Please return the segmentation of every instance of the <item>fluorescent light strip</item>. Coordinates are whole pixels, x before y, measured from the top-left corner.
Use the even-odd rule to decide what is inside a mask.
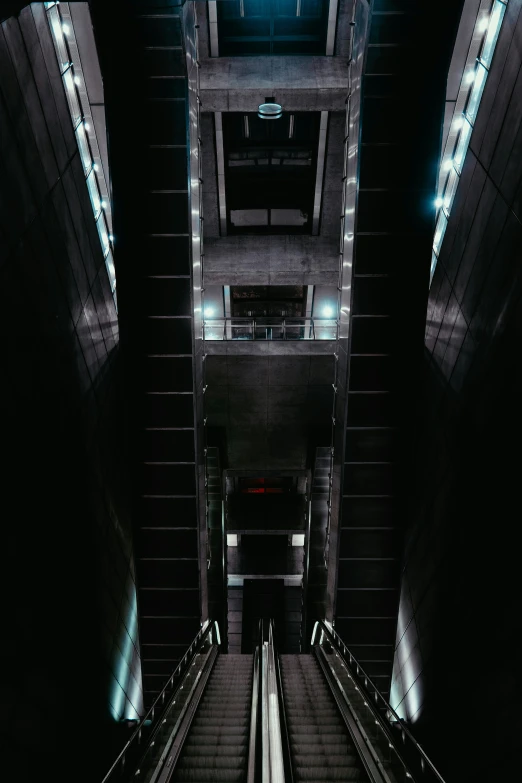
[[[450,132],[441,164],[440,181],[445,183],[435,203],[438,213],[434,237],[430,278],[430,287],[432,282],[455,194],[463,167],[471,136],[502,24],[508,0],[494,0],[487,14],[478,13],[471,45],[476,45],[476,35],[482,35],[479,55],[472,65],[465,68],[462,77],[455,110],[450,127]],[[451,130],[459,132],[457,136],[452,136]],[[464,110],[456,108],[464,104]]]
[[[105,212],[109,207],[108,197],[100,194],[108,192],[93,120],[90,114],[90,105],[87,97],[72,20],[68,15],[63,15],[58,3],[50,2],[44,4],[70,112],[73,127],[82,163],[92,207],[115,305],[117,310],[115,270],[112,249],[113,238]]]

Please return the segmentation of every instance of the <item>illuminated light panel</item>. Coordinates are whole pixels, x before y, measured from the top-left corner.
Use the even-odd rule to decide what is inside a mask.
[[[227,546],[232,547],[237,547],[238,545],[238,535],[236,534],[231,534],[227,533]]]
[[[442,197],[442,205],[449,215],[469,144],[470,139],[494,53],[506,9],[507,3],[502,0],[494,0],[490,14],[484,16],[476,22],[475,33],[483,35],[476,67],[468,70],[463,74],[460,90],[460,96],[466,97],[465,118],[459,116],[453,119],[453,130],[459,131],[455,153],[451,152],[454,161],[445,159],[441,166],[441,172],[449,171],[453,165],[456,170],[457,181],[451,181],[451,175],[447,180]],[[438,221],[434,237],[432,261],[430,275],[430,287],[433,279],[444,234],[445,226]]]
[[[292,534],[292,545],[293,547],[297,547],[304,546],[305,540],[305,535],[304,533],[300,533],[298,534]]]
[[[53,41],[57,61],[59,66],[68,103],[72,123],[86,178],[93,172],[98,172],[102,190],[106,190],[104,177],[99,165],[93,162],[92,144],[97,152],[97,144],[95,128],[86,120],[82,120],[82,115],[89,115],[89,107],[83,103],[86,99],[84,93],[80,93],[77,89],[82,83],[80,76],[73,71],[78,70],[81,74],[81,64],[77,57],[78,53],[74,27],[69,20],[63,22],[58,2],[44,3],[47,20]],[[98,184],[92,180],[88,187],[95,219],[97,220],[101,246],[105,257],[111,251],[108,245],[106,229],[99,222],[99,210],[108,208],[106,202],[101,200]],[[116,284],[113,264],[107,265],[111,290],[117,311]],[[88,138],[85,132],[90,132]]]

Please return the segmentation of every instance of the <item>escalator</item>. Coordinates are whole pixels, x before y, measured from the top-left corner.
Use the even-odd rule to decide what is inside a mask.
[[[178,783],[204,783],[208,781],[225,781],[229,783],[243,783],[247,776],[253,673],[253,655],[221,655],[217,659],[200,703],[183,746],[172,780]]]
[[[155,703],[101,783],[302,783],[333,783],[337,781],[371,783],[445,783],[424,752],[354,659],[332,627],[321,621],[316,623],[312,640],[312,653],[308,655],[276,655],[273,621],[261,620],[258,643],[254,655],[229,655],[220,653],[221,643],[217,623],[206,622]]]
[[[280,655],[282,685],[294,781],[298,783],[302,781],[370,781],[358,754],[332,694],[318,663],[312,655]]]

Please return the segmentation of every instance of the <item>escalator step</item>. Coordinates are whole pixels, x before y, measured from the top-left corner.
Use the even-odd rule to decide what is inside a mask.
[[[250,730],[250,716],[253,667],[253,655],[224,655],[218,657],[181,752],[172,780],[178,783],[204,783],[208,782],[245,783],[247,771]]]
[[[325,783],[337,781],[352,781],[367,783],[368,778],[332,695],[315,658],[309,655],[282,655],[280,659],[284,698],[295,783]]]

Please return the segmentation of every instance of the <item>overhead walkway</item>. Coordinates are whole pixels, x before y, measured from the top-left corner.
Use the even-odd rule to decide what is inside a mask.
[[[322,622],[316,623],[312,640],[312,654],[277,656],[273,621],[261,620],[258,643],[254,655],[230,655],[222,653],[217,623],[207,623],[201,630],[161,694],[101,783],[206,783],[211,781],[233,783],[285,783],[350,781],[368,783],[444,783],[442,778],[404,724],[388,705],[331,627]]]

